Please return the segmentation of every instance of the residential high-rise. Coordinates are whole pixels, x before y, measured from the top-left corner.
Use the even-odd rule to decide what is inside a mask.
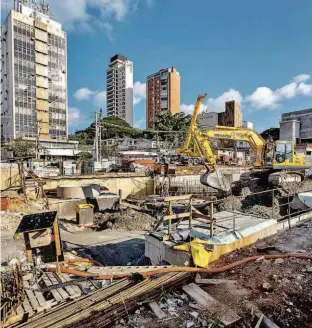
[[[55,142],[67,139],[68,130],[67,91],[67,39],[66,34],[62,29],[61,24],[51,18],[49,12],[49,5],[43,3],[39,6],[35,4],[27,5],[21,5],[22,1],[18,1],[14,10],[11,10],[4,24],[1,28],[1,48],[2,52],[1,65],[1,134],[2,140],[7,140],[19,138],[34,139],[39,136],[39,140]]]
[[[156,119],[159,114],[164,112],[168,112],[172,115],[180,112],[180,75],[176,68],[172,67],[172,68],[161,69],[159,72],[152,74],[147,77],[146,96],[146,116],[147,124],[146,124],[148,128],[153,128]]]
[[[132,126],[133,124],[133,63],[123,56],[117,54],[110,59],[109,69],[108,67],[107,72],[107,81],[106,85],[107,97],[107,116],[115,116],[120,118],[124,120]]]

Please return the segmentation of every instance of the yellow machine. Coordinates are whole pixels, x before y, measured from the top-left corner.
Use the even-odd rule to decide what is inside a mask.
[[[255,158],[253,165],[254,168],[261,169],[262,181],[264,176],[267,182],[275,186],[285,182],[301,182],[304,178],[304,169],[311,169],[311,163],[307,163],[305,155],[296,155],[292,141],[272,141],[266,142],[258,133],[251,129],[223,126],[217,126],[206,131],[202,131],[197,128],[197,118],[199,111],[200,104],[205,95],[198,97],[188,135],[184,145],[184,150],[186,152],[192,138],[194,142],[194,148],[205,161],[207,172],[201,176],[201,183],[219,190],[227,192],[230,190],[230,184],[224,177],[221,172],[217,167],[216,161],[216,157],[213,153],[210,144],[210,140],[221,140],[244,141],[248,143]],[[252,176],[249,172],[245,177],[251,178]]]
[[[194,133],[197,128],[197,120],[200,109],[201,103],[202,105],[202,101],[206,96],[206,94],[203,95],[199,95],[196,102],[194,109],[194,111],[189,129],[185,140],[182,148],[177,148],[175,151],[184,155],[189,156],[196,157],[200,157],[201,155],[200,151],[197,149],[195,141],[193,144],[193,148],[190,147],[192,138],[193,138]]]

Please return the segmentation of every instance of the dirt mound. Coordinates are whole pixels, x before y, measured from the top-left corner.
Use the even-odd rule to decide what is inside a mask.
[[[108,229],[126,231],[150,230],[155,222],[155,218],[154,218],[148,214],[133,210],[128,208],[128,209],[121,211],[117,212],[113,212],[97,213],[95,215],[94,223],[98,228],[99,230]]]

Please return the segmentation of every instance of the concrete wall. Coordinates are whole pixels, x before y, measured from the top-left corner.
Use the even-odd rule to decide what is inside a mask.
[[[294,144],[296,144],[296,140],[299,139],[300,135],[299,136],[300,128],[300,122],[296,120],[291,120],[289,121],[281,121],[280,124],[280,140],[288,140],[293,141]]]
[[[154,193],[154,180],[150,178],[137,173],[107,173],[102,175],[91,175],[71,176],[65,177],[65,176],[47,179],[43,179],[46,183],[44,187],[46,189],[56,188],[57,186],[66,185],[78,185],[95,183],[107,188],[107,190],[114,193],[118,193],[119,188],[123,191],[122,197],[125,198],[129,195],[133,195],[142,196],[149,195]],[[20,186],[19,179],[18,168],[17,164],[2,163],[0,164],[1,174],[1,190],[11,186]]]
[[[122,190],[122,197],[125,198],[130,195],[143,196],[155,193],[154,192],[154,186],[153,179],[149,177],[136,176],[126,177],[107,177],[103,176],[95,177],[81,176],[73,178],[62,177],[61,179],[46,179],[45,189],[56,188],[57,186],[68,185],[72,185],[93,184],[98,184],[103,187],[106,187],[108,191],[115,193],[120,189]]]
[[[1,176],[0,180],[1,184],[1,190],[11,186],[20,186],[19,179],[18,165],[14,163],[13,164],[9,163],[0,163],[1,172]]]
[[[300,125],[299,126],[298,125],[300,142],[308,142],[312,141],[312,109],[304,109],[306,110],[302,110],[293,112],[283,113],[282,116],[281,123],[293,120],[300,121]]]

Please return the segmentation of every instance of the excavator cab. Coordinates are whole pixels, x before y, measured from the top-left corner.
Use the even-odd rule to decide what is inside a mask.
[[[291,160],[293,156],[293,145],[292,141],[276,141],[275,146],[274,159],[274,163],[278,164],[277,165],[285,163],[283,164],[287,165]]]

